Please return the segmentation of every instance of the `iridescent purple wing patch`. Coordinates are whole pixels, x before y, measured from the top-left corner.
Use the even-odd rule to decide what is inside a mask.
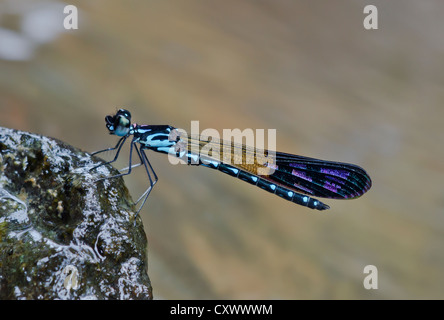
[[[313,196],[336,199],[351,199],[359,197],[369,190],[372,184],[371,179],[364,169],[356,165],[352,164],[328,161],[278,152],[276,154],[276,162],[277,168],[273,174],[266,178],[278,184],[302,193]]]

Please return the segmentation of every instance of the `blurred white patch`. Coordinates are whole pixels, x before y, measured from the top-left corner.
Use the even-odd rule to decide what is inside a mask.
[[[27,39],[16,32],[5,29],[0,28],[0,58],[5,60],[20,61],[27,60],[31,59],[34,53],[35,45]]]
[[[64,32],[69,31],[64,28],[63,22],[66,16],[64,9],[67,4],[56,0],[46,0],[40,1],[32,0],[7,0],[0,3],[0,26],[1,26],[5,16],[16,16],[19,21],[19,30],[12,30],[1,27],[0,28],[0,59],[15,61],[24,61],[32,59],[37,48],[41,45],[50,43],[54,41]]]
[[[63,22],[65,15],[63,12],[65,5],[58,2],[42,2],[41,6],[24,14],[21,26],[23,33],[32,41],[38,44],[47,43],[53,41],[64,31]]]

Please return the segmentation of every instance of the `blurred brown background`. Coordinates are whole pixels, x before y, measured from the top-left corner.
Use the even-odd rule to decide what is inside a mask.
[[[63,7],[68,3],[46,0],[0,0],[0,125],[55,137],[87,151],[94,151],[115,145],[117,138],[107,134],[103,118],[123,105],[131,111],[135,122],[148,124],[168,124],[188,130],[191,120],[199,120],[201,129],[248,128],[276,128],[278,150],[317,158],[354,163],[366,169],[372,177],[373,187],[363,198],[350,201],[324,201],[332,207],[327,213],[316,212],[291,203],[231,177],[202,167],[171,166],[164,155],[149,153],[150,159],[160,179],[142,212],[149,243],[149,272],[156,299],[222,298],[227,299],[369,299],[444,298],[444,186],[444,120],[444,1],[384,0],[362,1],[233,0],[69,1],[79,8],[79,30],[62,29]],[[134,199],[148,186],[144,172],[138,171],[125,179]],[[379,30],[365,30],[363,7],[368,4],[376,5],[379,13]],[[363,268],[371,263],[379,270],[379,290],[365,290]],[[116,168],[126,167],[126,150]]]

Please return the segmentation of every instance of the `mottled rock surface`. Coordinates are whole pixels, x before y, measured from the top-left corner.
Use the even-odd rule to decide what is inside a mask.
[[[97,181],[101,178],[119,173],[110,166],[103,166],[91,171],[92,167],[102,163],[101,159],[91,156],[60,141],[42,136],[0,127],[0,299],[152,299],[152,290],[147,272],[146,237],[140,218],[135,219],[133,203],[121,178]]]

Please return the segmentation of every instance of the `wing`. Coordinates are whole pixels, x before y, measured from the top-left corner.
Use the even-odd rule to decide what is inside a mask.
[[[241,170],[269,181],[298,193],[302,193],[311,196],[335,199],[353,199],[361,196],[371,188],[372,183],[370,178],[366,171],[357,165],[323,160],[279,152],[272,153],[266,150],[257,150],[254,148],[221,140],[212,139],[212,141],[189,138],[188,143],[201,147],[205,146],[214,151],[217,158],[207,154],[210,158],[214,158]],[[269,174],[261,174],[261,169],[271,169]]]
[[[372,183],[370,178],[364,169],[356,165],[352,164],[321,160],[317,159],[277,152],[276,153],[275,162],[273,166],[274,172],[270,175],[263,177],[298,192],[313,196],[336,199],[353,199],[361,196],[371,188]]]

